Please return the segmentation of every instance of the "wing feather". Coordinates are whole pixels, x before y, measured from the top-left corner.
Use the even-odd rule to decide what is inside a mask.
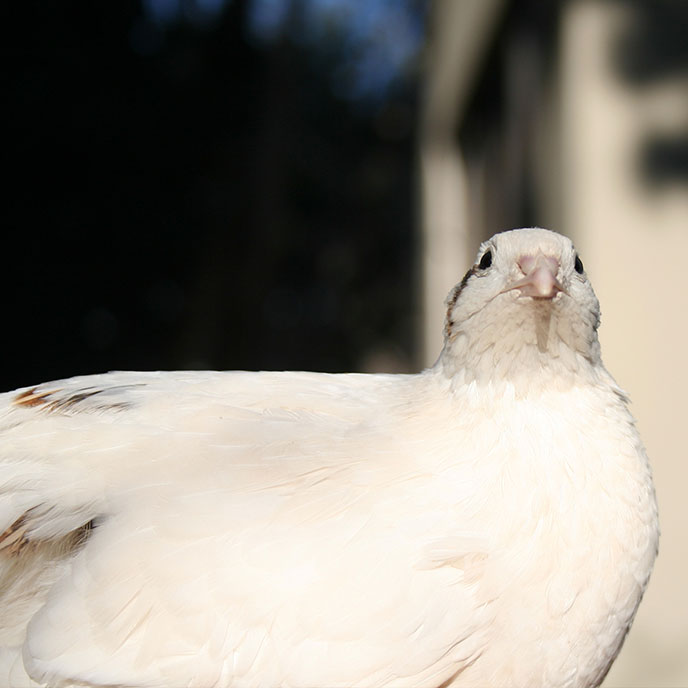
[[[462,583],[463,572],[457,565],[414,566],[426,557],[410,533],[437,531],[442,509],[422,515],[407,502],[407,480],[422,480],[407,438],[386,435],[383,414],[401,415],[415,377],[284,373],[118,373],[59,381],[6,395],[0,423],[4,439],[0,467],[0,520],[7,556],[32,544],[80,536],[59,552],[63,566],[38,583],[40,604],[13,613],[27,615],[14,628],[30,620],[23,653],[28,672],[37,680],[56,686],[66,678],[90,685],[282,685],[315,686],[323,675],[339,675],[341,685],[415,685],[420,676],[438,671],[434,663],[450,651],[456,621],[446,615],[447,604],[472,619],[475,601]],[[425,628],[423,652],[406,657],[405,644],[416,628]],[[474,637],[461,648],[462,664],[477,651]],[[451,562],[461,558],[445,541],[439,551]],[[438,598],[438,586],[450,594]]]

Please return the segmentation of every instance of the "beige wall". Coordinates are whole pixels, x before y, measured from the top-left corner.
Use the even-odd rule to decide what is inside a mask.
[[[631,396],[635,415],[653,465],[660,510],[662,533],[659,558],[648,590],[623,651],[604,685],[608,687],[688,687],[688,443],[688,188],[680,183],[649,189],[638,174],[638,145],[649,131],[673,132],[688,122],[688,80],[684,77],[633,89],[621,84],[613,71],[609,51],[616,33],[629,16],[623,4],[587,1],[569,4],[562,21],[561,111],[563,231],[574,238],[602,304],[603,318],[601,337],[605,364]]]

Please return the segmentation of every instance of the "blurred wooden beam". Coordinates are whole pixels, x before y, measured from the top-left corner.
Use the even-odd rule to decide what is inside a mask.
[[[444,312],[443,301],[450,288],[457,282],[470,262],[470,255],[475,249],[469,230],[464,166],[456,133],[480,70],[483,58],[489,46],[505,0],[435,0],[431,7],[421,114],[418,158],[419,172],[422,296],[421,308],[422,338],[419,347],[422,365],[431,365],[441,350]]]

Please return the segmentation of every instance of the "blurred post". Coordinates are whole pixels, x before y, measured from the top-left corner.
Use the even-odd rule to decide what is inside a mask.
[[[465,107],[479,70],[481,59],[490,41],[503,0],[436,0],[431,6],[419,140],[421,249],[422,255],[422,329],[421,361],[424,366],[433,363],[442,347],[443,301],[449,291],[469,265],[475,247],[469,230],[465,170],[456,134]]]

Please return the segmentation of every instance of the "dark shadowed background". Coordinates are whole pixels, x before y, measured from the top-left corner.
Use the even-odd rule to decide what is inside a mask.
[[[150,0],[146,2],[25,2],[12,6],[13,64],[9,89],[8,181],[3,270],[6,332],[0,382],[4,389],[45,379],[111,369],[230,368],[298,368],[343,372],[361,366],[378,350],[394,349],[402,367],[412,359],[414,246],[413,151],[418,52],[423,37],[425,8],[422,1],[357,3],[309,2]]]

